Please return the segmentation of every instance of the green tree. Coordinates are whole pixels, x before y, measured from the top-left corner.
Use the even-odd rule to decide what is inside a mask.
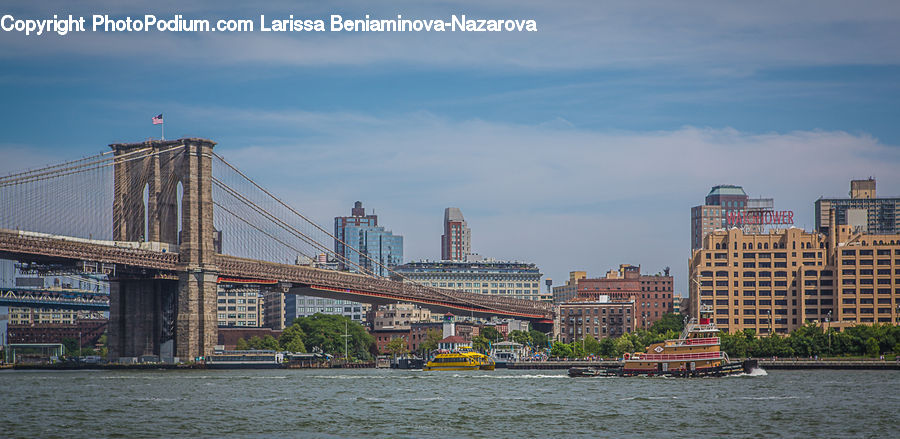
[[[405,354],[409,352],[408,347],[408,343],[405,337],[396,337],[391,340],[385,347],[385,351],[393,356],[397,356]]]
[[[582,342],[579,340],[568,344],[561,342],[555,342],[551,348],[550,357],[569,358],[585,357],[585,351],[582,346]]]
[[[531,333],[526,331],[515,330],[508,333],[508,339],[511,341],[522,344],[524,346],[532,345],[533,341],[532,338]]]
[[[250,350],[251,348],[248,342],[248,341],[243,338],[239,338],[236,343],[235,351],[236,350]]]
[[[63,338],[62,343],[64,347],[64,352],[66,356],[79,356],[78,340],[75,338]]]
[[[624,334],[617,338],[614,343],[615,349],[615,356],[620,357],[626,353],[633,353],[635,349],[633,337],[629,336],[632,334]]]
[[[607,337],[602,339],[599,343],[599,350],[598,352],[601,357],[616,357],[617,353],[614,338]]]
[[[285,329],[279,339],[279,343],[285,351],[297,353],[304,353],[306,350],[303,340],[306,336],[299,324],[294,323],[289,327]]]
[[[435,329],[427,329],[425,338],[420,345],[420,347],[423,351],[427,353],[432,351],[438,348],[438,342],[443,338],[442,331]]]
[[[480,335],[493,343],[494,342],[502,341],[504,340],[501,333],[495,328],[491,326],[486,326],[482,328]]]
[[[595,339],[592,335],[587,335],[583,341],[584,352],[589,355],[591,354],[595,355],[599,355],[601,350],[600,342]]]
[[[472,342],[472,346],[474,350],[481,352],[486,352],[489,350],[490,342],[487,338],[482,335],[480,335],[473,338]]]
[[[550,353],[551,357],[565,358],[569,358],[574,357],[574,352],[571,345],[561,342],[555,342],[551,348]]]
[[[261,339],[256,349],[264,350],[281,351],[281,347],[276,339],[271,335],[267,335]]]
[[[752,342],[750,348],[749,356],[756,357],[772,357],[770,356],[787,357],[792,356],[794,352],[787,337],[783,337],[777,334],[757,339]]]
[[[866,342],[866,354],[870,356],[877,356],[880,354],[880,350],[878,341],[874,337],[870,337]]]
[[[660,319],[653,323],[649,331],[659,334],[662,334],[671,331],[681,333],[684,328],[684,316],[680,314],[670,313],[666,313],[661,316]]]
[[[347,347],[351,358],[363,360],[371,359],[374,342],[374,338],[358,323],[344,316],[338,315],[329,315],[318,313],[312,316],[299,318],[294,320],[300,327],[306,335],[303,343],[308,350],[318,346],[324,353],[339,356],[344,356],[344,341],[345,327],[348,333]]]
[[[537,330],[532,329],[528,332],[531,337],[533,346],[536,348],[540,348],[542,349],[548,347],[548,338],[546,334]]]

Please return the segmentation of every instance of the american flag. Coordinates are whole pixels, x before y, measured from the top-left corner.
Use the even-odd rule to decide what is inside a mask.
[[[152,118],[152,122],[154,125],[159,124],[163,124],[163,115],[161,112],[159,115],[155,116]]]

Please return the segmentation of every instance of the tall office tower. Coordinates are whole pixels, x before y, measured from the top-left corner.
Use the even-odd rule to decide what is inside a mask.
[[[344,242],[354,247],[355,243],[348,243],[345,231],[348,226],[370,226],[374,227],[378,226],[377,215],[365,215],[365,210],[360,201],[356,201],[351,211],[351,216],[335,217],[334,222],[335,252],[339,255],[344,255],[349,252],[356,253],[349,249],[345,248]],[[344,269],[350,268],[341,263],[339,268]]]
[[[387,268],[402,264],[403,260],[403,237],[377,225],[377,215],[366,215],[361,202],[357,201],[351,211],[351,217],[335,217],[335,250],[338,254],[339,264],[339,269],[354,271],[365,271],[381,276],[388,276]]]
[[[815,212],[816,230],[820,233],[828,233],[831,226],[829,212],[835,210],[835,224],[840,225],[848,225],[856,232],[875,234],[893,234],[900,233],[900,198],[876,198],[876,181],[872,178],[864,180],[851,180],[850,198],[820,198],[815,203]]]
[[[445,208],[444,219],[444,233],[441,238],[441,259],[448,261],[465,261],[468,254],[471,253],[471,232],[459,208],[451,207]]]
[[[692,250],[702,247],[702,239],[709,233],[714,230],[726,227],[726,221],[728,217],[748,208],[749,198],[741,186],[731,185],[717,185],[712,188],[705,200],[705,205],[691,207],[691,240]]]
[[[349,248],[345,249],[344,260],[348,261],[348,269],[352,271],[366,271],[375,275],[387,277],[390,275],[388,269],[403,263],[403,236],[395,235],[383,227],[367,226],[358,226],[348,225],[345,229],[345,243],[359,251],[354,251]]]

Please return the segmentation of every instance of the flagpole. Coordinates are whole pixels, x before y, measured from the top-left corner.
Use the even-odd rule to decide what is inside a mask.
[[[163,119],[163,123],[159,124],[161,125],[161,140],[165,140],[164,133],[164,121]]]

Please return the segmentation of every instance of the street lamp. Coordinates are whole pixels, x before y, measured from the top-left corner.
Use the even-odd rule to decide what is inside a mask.
[[[825,320],[826,326],[827,326],[826,331],[828,334],[828,339],[829,354],[831,354],[831,341],[830,322],[829,324],[832,315],[832,311],[829,311],[826,316]]]

